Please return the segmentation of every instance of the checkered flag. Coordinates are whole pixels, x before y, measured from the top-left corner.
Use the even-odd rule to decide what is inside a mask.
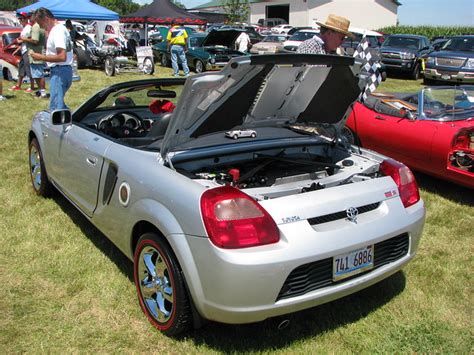
[[[381,64],[373,58],[369,50],[369,43],[367,38],[365,34],[358,45],[353,55],[353,57],[360,59],[362,61],[361,72],[361,76],[365,77],[366,83],[363,90],[360,95],[359,100],[364,101],[371,92],[373,92],[380,83],[382,81],[382,77],[380,72]]]

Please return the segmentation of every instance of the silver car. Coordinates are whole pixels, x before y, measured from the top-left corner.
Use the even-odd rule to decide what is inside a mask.
[[[233,324],[254,322],[316,306],[355,292],[378,282],[399,270],[413,258],[417,250],[424,223],[425,209],[412,173],[405,165],[377,153],[348,144],[339,133],[350,107],[360,92],[358,77],[360,67],[353,58],[294,54],[235,58],[222,71],[196,75],[186,79],[150,79],[116,84],[99,92],[74,111],[39,112],[33,119],[28,138],[30,171],[34,191],[42,197],[57,189],[134,262],[134,278],[141,308],[154,326],[167,335],[176,335],[204,319]],[[258,134],[252,139],[227,139],[224,133],[231,130],[253,130]]]

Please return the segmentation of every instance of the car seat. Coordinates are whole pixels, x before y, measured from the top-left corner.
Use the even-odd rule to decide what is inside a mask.
[[[157,138],[164,135],[166,131],[170,121],[172,114],[172,112],[166,112],[168,113],[163,113],[160,117],[160,119],[155,122],[151,127],[150,131],[147,133],[146,137],[155,138]]]

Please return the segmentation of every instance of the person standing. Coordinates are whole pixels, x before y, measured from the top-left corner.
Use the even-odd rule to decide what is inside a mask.
[[[31,19],[32,20],[31,37],[27,39],[23,39],[26,43],[28,50],[28,54],[31,51],[39,53],[44,53],[45,49],[45,31],[39,25],[35,20],[34,14]],[[32,78],[36,81],[39,91],[36,92],[36,96],[42,98],[46,98],[47,96],[45,88],[45,82],[44,73],[45,65],[44,61],[40,60],[34,60],[33,58],[29,58],[31,73]]]
[[[46,62],[51,71],[50,86],[50,111],[68,108],[64,101],[65,95],[72,83],[72,69],[73,57],[72,44],[69,32],[62,24],[57,21],[52,13],[48,9],[41,7],[35,11],[35,20],[48,34],[46,46],[46,55],[32,51],[30,56],[35,60],[41,60]]]
[[[30,87],[25,90],[27,92],[34,92],[34,82],[32,78],[26,42],[31,34],[31,26],[29,20],[29,15],[22,11],[19,15],[19,19],[21,24],[23,28],[17,41],[21,45],[18,49],[13,52],[14,56],[19,50],[21,54],[21,59],[19,63],[18,75],[18,79],[17,84],[10,88],[10,90],[15,91],[21,90],[22,83],[24,78],[28,77],[30,81]]]
[[[184,76],[189,76],[189,68],[187,64],[186,54],[187,48],[187,40],[188,36],[186,30],[178,24],[174,24],[168,32],[167,37],[167,46],[168,50],[171,54],[171,59],[173,71],[173,76],[179,76],[178,57],[183,66]]]
[[[336,50],[342,43],[345,37],[348,36],[353,37],[353,35],[348,31],[350,22],[347,18],[331,14],[327,18],[325,23],[316,22],[320,27],[320,32],[319,36],[316,36],[301,43],[296,52],[296,53],[309,54],[336,54]]]
[[[244,31],[242,31],[235,41],[236,50],[240,51],[241,52],[247,53],[249,49],[251,43],[249,35]]]

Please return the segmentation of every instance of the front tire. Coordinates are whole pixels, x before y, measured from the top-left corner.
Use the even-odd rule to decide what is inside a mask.
[[[107,76],[114,76],[116,71],[115,68],[115,63],[114,59],[110,56],[108,56],[105,58],[105,62],[104,69]]]
[[[145,233],[139,240],[134,255],[134,278],[140,305],[143,311],[153,326],[168,336],[173,336],[188,330],[191,323],[192,317],[191,309],[185,285],[185,281],[176,258],[173,252],[167,243],[157,235],[153,233]]]
[[[414,80],[418,80],[420,77],[420,64],[417,62],[411,74],[411,78]]]
[[[149,75],[153,75],[155,69],[153,60],[149,57],[146,57],[143,62],[143,70],[144,74]]]
[[[52,191],[53,187],[48,177],[44,164],[42,153],[38,142],[36,138],[33,138],[29,145],[29,161],[30,175],[33,188],[36,194],[40,196],[46,197],[50,195]]]

